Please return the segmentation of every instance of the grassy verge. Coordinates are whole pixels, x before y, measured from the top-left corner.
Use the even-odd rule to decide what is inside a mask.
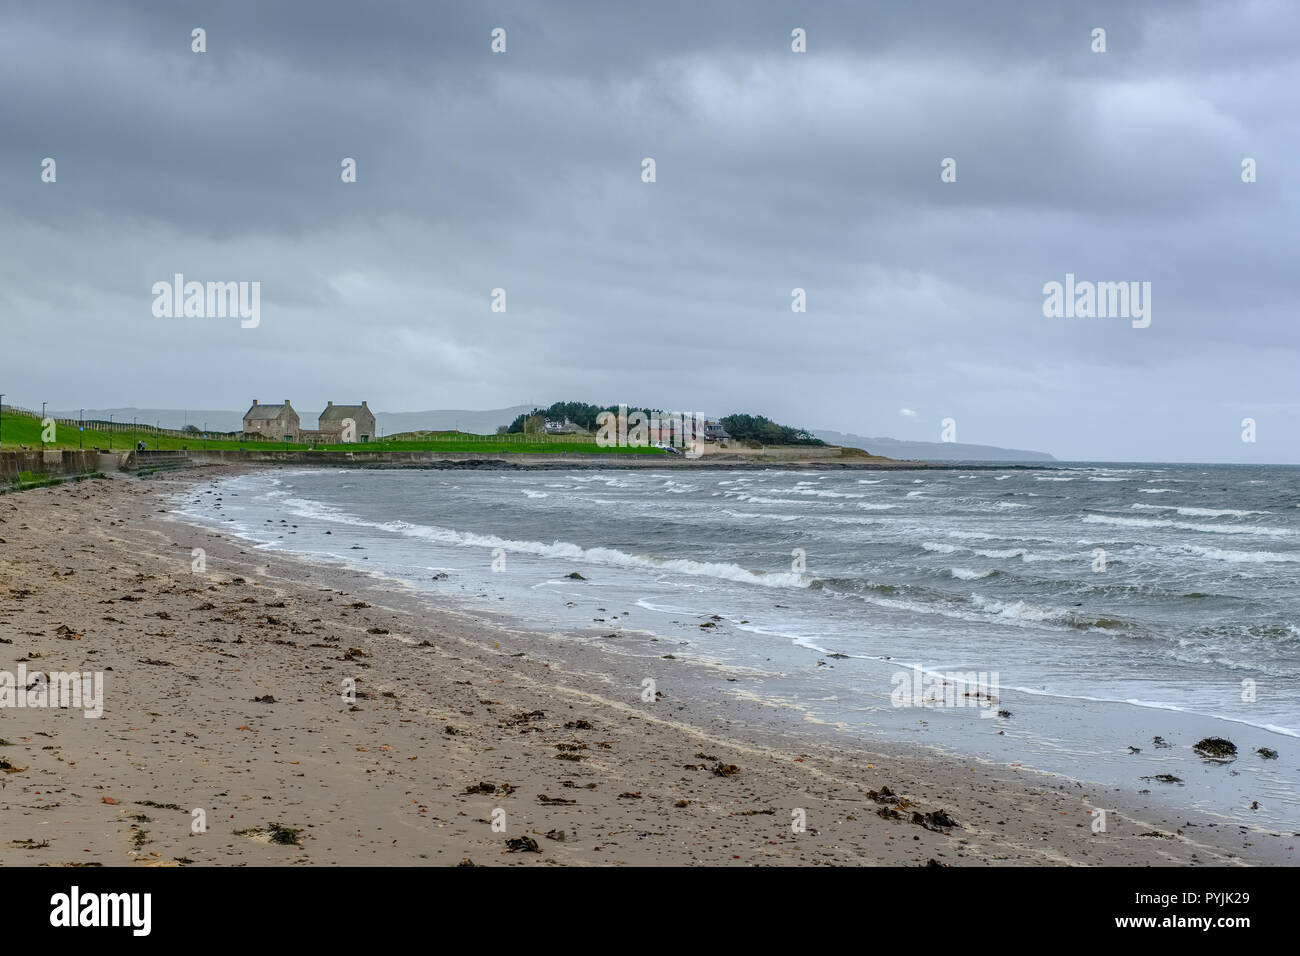
[[[85,448],[129,452],[138,440],[146,442],[148,450],[310,450],[348,452],[371,451],[424,451],[450,453],[601,454],[665,454],[656,448],[608,448],[599,446],[595,441],[547,440],[537,435],[477,435],[462,433],[437,433],[410,439],[384,440],[352,444],[319,444],[228,439],[205,440],[200,436],[165,433],[157,434],[152,430],[106,432],[89,426],[82,433],[74,426],[61,425],[56,428],[55,441],[43,445],[39,419],[7,411],[0,426],[0,449],[17,452],[23,445],[30,451]]]

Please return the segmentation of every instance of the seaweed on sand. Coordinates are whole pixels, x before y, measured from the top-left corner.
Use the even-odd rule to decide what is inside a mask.
[[[1215,737],[1207,737],[1197,742],[1193,748],[1194,752],[1206,759],[1225,761],[1234,759],[1237,754],[1237,746],[1225,738]]]

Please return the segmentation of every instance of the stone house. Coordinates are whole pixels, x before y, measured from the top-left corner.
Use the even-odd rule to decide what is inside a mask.
[[[246,438],[261,438],[278,441],[288,440],[294,442],[299,441],[301,432],[299,416],[287,398],[283,404],[261,404],[254,398],[252,405],[243,417],[243,433]]]
[[[328,444],[355,442],[368,443],[377,436],[375,416],[368,407],[368,402],[364,401],[359,405],[336,405],[331,401],[327,403],[327,408],[319,415],[319,432],[321,441]],[[349,431],[345,431],[345,423],[350,420],[354,426]]]

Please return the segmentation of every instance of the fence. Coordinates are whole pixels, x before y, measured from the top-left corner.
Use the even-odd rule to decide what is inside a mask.
[[[209,440],[241,440],[242,432],[202,432],[196,433],[160,427],[155,424],[127,421],[67,418],[47,415],[57,426],[77,429],[81,427],[91,430],[115,434],[136,433],[146,436],[151,435],[200,440],[205,433]],[[7,404],[0,406],[0,415],[26,417],[41,421],[40,411]]]

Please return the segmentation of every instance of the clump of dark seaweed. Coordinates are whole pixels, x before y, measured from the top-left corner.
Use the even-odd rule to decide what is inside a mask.
[[[1225,761],[1235,759],[1237,752],[1237,746],[1225,738],[1215,737],[1207,737],[1197,742],[1193,748],[1194,752],[1206,759]]]
[[[269,841],[274,844],[300,846],[300,837],[303,829],[287,827],[277,822],[268,823],[268,833]]]
[[[1140,779],[1147,780],[1153,780],[1164,783],[1176,783],[1181,784],[1183,781],[1179,778],[1171,774],[1166,773],[1162,773],[1151,776],[1144,776]]]

